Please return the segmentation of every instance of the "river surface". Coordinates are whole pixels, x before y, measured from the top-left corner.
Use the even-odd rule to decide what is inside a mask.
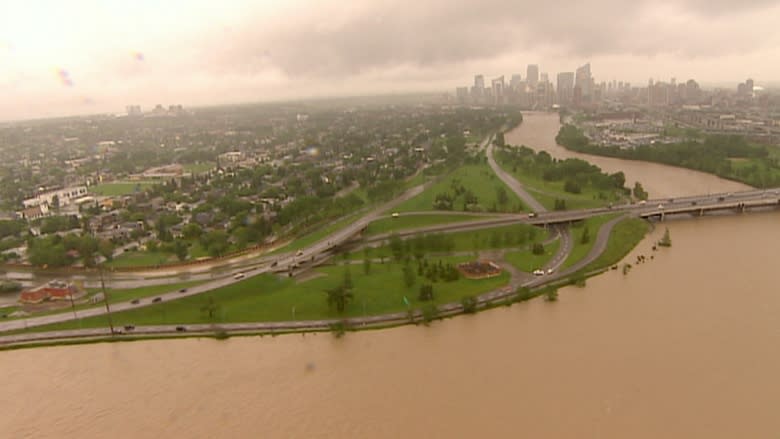
[[[539,300],[439,322],[429,327],[408,327],[348,334],[340,340],[327,335],[170,340],[44,348],[0,352],[1,437],[143,438],[148,437],[229,438],[396,438],[401,437],[450,438],[671,438],[776,438],[780,432],[780,379],[780,300],[775,273],[780,237],[780,212],[766,213],[670,221],[659,227],[626,259],[633,261],[638,253],[646,255],[649,262],[637,265],[627,276],[615,270],[589,280],[585,288],[563,288],[556,304]],[[670,168],[659,177],[653,165],[648,174],[635,174],[649,188],[669,188],[669,195],[707,191],[701,184],[731,185],[718,179],[686,180],[688,171]],[[650,248],[668,226],[674,246],[654,253]],[[679,183],[678,192],[666,180],[672,173]]]
[[[639,181],[648,192],[651,198],[663,198],[676,196],[699,195],[707,193],[723,193],[751,189],[747,185],[717,177],[713,175],[655,163],[625,160],[596,156],[570,151],[556,144],[555,138],[560,127],[559,116],[554,113],[532,113],[524,113],[523,123],[505,135],[505,142],[511,145],[524,145],[536,150],[549,152],[552,157],[561,159],[572,158],[580,158],[598,166],[607,173],[624,172],[627,186],[633,187],[635,181]]]

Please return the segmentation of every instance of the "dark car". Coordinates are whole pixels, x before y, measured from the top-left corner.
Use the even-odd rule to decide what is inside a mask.
[[[186,328],[183,326],[177,326],[175,331],[182,332],[186,331]]]
[[[278,265],[278,261],[274,261],[270,266],[271,267],[276,267]]]
[[[183,288],[178,291],[180,293],[186,293],[188,291],[187,288]]]
[[[125,331],[131,331],[135,329],[135,326],[133,325],[125,325],[124,327]]]
[[[157,303],[162,301],[162,298],[161,297],[157,297],[152,300],[153,303]]]
[[[131,301],[131,305],[132,304],[136,305],[140,303],[140,300],[139,299],[135,299]]]

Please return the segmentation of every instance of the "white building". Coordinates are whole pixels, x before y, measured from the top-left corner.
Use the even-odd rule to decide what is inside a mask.
[[[86,186],[75,186],[41,193],[34,197],[24,200],[23,203],[24,207],[27,208],[43,205],[53,206],[53,200],[57,197],[59,205],[55,207],[60,207],[69,205],[71,201],[88,195]]]

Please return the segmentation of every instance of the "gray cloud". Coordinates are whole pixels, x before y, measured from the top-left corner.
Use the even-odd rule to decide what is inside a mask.
[[[422,67],[441,66],[472,60],[487,59],[509,53],[546,46],[562,55],[581,58],[603,55],[651,56],[669,54],[686,57],[717,56],[748,51],[777,42],[777,30],[771,24],[753,26],[753,17],[764,11],[778,12],[778,2],[765,0],[738,3],[728,0],[692,0],[670,3],[645,0],[630,2],[611,0],[595,2],[572,2],[557,0],[526,2],[506,0],[486,0],[465,4],[458,2],[435,0],[422,4],[416,1],[401,0],[396,2],[364,6],[341,16],[331,10],[293,17],[272,28],[252,29],[250,24],[235,28],[231,45],[220,51],[215,64],[228,69],[238,66],[249,71],[276,68],[293,78],[333,77],[358,74],[405,64]]]

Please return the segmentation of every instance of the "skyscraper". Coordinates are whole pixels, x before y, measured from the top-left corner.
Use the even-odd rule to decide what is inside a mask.
[[[526,80],[531,88],[535,87],[538,82],[539,78],[539,69],[538,65],[532,64],[527,65],[527,71]]]
[[[581,96],[581,100],[584,104],[590,102],[591,97],[592,93],[592,79],[591,74],[590,63],[586,63],[586,64],[580,67],[576,70],[575,83],[575,87],[578,87],[580,90]]]
[[[501,77],[493,79],[491,83],[491,87],[493,92],[494,104],[504,104],[504,94],[505,83],[504,76],[499,76]]]
[[[483,99],[485,93],[484,86],[484,75],[475,75],[474,80],[474,85],[472,88],[472,100],[476,103],[480,103]]]
[[[557,101],[559,105],[567,105],[572,104],[574,84],[574,72],[562,72],[557,74],[557,93],[558,99]]]

